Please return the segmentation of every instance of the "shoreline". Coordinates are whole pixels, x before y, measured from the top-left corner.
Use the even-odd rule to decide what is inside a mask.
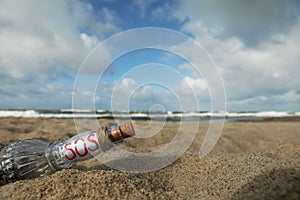
[[[146,117],[115,117],[111,116],[107,117],[74,117],[63,117],[63,118],[52,116],[54,117],[33,117],[13,116],[9,116],[5,117],[1,116],[0,119],[13,118],[20,119],[24,118],[29,119],[50,119],[69,120],[76,119],[83,120],[87,119],[90,120],[94,119],[99,120],[110,120],[108,121],[116,120],[120,120],[125,121],[123,120],[144,121],[159,121],[178,122],[183,121],[210,122],[209,117],[189,118],[179,118],[179,117],[174,119],[170,118],[158,118],[152,117],[154,118]],[[232,122],[300,122],[300,116],[284,116],[282,117],[230,117],[225,117],[225,123]],[[218,122],[218,117],[214,117],[216,118],[216,122]]]

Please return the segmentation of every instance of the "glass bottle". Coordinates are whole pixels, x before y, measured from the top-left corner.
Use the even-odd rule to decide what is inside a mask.
[[[61,141],[54,143],[49,143],[36,139],[18,140],[2,148],[0,154],[0,185],[2,185],[19,180],[35,178],[50,174],[63,169],[71,168],[75,162],[82,161],[89,159],[96,155],[113,147],[113,143],[120,141],[135,134],[132,123],[129,121],[119,126],[116,124],[107,127],[102,131],[91,130],[77,135],[65,141]]]

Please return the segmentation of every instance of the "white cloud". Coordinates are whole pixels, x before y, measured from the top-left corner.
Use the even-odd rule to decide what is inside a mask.
[[[111,97],[111,101],[112,109],[115,110],[128,110],[129,108],[129,104],[131,97],[134,92],[136,87],[137,87],[137,84],[135,80],[128,78],[123,78],[118,84],[117,82],[113,88],[113,92]]]
[[[244,7],[247,2],[232,4],[233,1],[227,2],[224,8],[222,2],[219,7],[214,1],[181,1],[179,6],[174,11],[177,18],[185,19],[190,18],[183,25],[181,30],[194,36],[195,39],[203,45],[215,62],[220,70],[224,81],[228,100],[228,105],[229,109],[247,110],[274,109],[292,110],[295,109],[299,111],[300,107],[295,104],[294,99],[299,99],[300,83],[299,79],[300,71],[298,60],[300,53],[299,47],[300,43],[300,17],[296,15],[294,10],[289,13],[292,5],[297,6],[291,1],[287,1],[278,3],[272,3],[268,9],[264,10],[267,5],[252,1],[250,8]],[[175,47],[189,53],[191,58],[195,58],[198,65],[205,65],[196,57],[199,53],[190,48],[188,43]],[[193,77],[200,77],[191,65],[181,65],[179,69],[193,74]],[[243,35],[241,32],[243,23],[246,31],[250,28],[254,30],[248,32]],[[241,8],[241,10],[234,12],[230,12],[229,6]],[[260,6],[257,13],[253,11]],[[291,19],[285,17],[295,15]],[[249,12],[244,10],[249,8]],[[279,13],[274,13],[275,9]],[[281,3],[285,6],[280,7]]]
[[[133,5],[137,7],[138,8],[140,13],[140,17],[144,18],[146,14],[147,10],[147,9],[150,5],[151,4],[156,1],[158,0],[132,0]]]
[[[209,110],[210,108],[208,107],[210,100],[210,96],[206,83],[203,79],[199,78],[194,78],[187,76],[185,76],[178,84],[174,86],[173,91],[179,98],[181,106],[183,110],[197,111],[202,110]]]
[[[205,101],[209,101],[209,96],[205,82],[201,79],[194,79],[190,77],[183,77],[179,83],[172,88],[167,89],[149,84],[139,84],[136,80],[129,78],[123,78],[120,82],[116,83],[113,89],[113,94],[111,99],[112,105],[112,110],[145,110],[150,109],[154,105],[161,105],[164,109],[169,110],[175,110],[192,111],[199,110],[198,103],[202,104]],[[205,109],[203,106],[201,109]]]
[[[91,49],[96,46],[99,42],[97,38],[98,37],[92,36],[90,36],[85,33],[81,33],[80,37],[83,41],[84,43],[84,47],[88,49]]]
[[[21,94],[30,96],[30,87],[24,87],[32,82],[38,86],[44,88],[58,77],[64,78],[68,79],[68,73],[73,73],[77,70],[84,58],[88,53],[97,43],[119,29],[113,24],[114,16],[110,10],[104,8],[101,10],[103,18],[99,20],[95,15],[95,10],[89,3],[80,1],[62,1],[56,0],[45,2],[35,0],[25,1],[19,1],[16,7],[16,2],[5,0],[0,0],[0,69],[1,97],[8,93],[16,93],[18,88],[22,88]],[[50,97],[45,89],[44,95]],[[7,104],[3,101],[0,106],[4,106]],[[68,98],[70,104],[70,92]]]
[[[111,101],[113,110],[145,110],[150,109],[152,105],[156,104],[160,104],[165,106],[169,103],[170,99],[169,97],[170,93],[166,90],[158,90],[154,88],[151,84],[149,85],[140,84],[135,80],[131,78],[124,78],[114,85],[113,90]]]
[[[148,12],[163,21],[172,19],[174,24],[178,20],[182,22],[181,31],[190,34],[206,49],[218,66],[223,77],[229,103],[229,108],[242,110],[265,109],[299,110],[300,78],[299,58],[300,52],[300,29],[299,4],[295,0],[279,1],[245,1],[231,0],[223,2],[209,0],[199,1],[193,0],[162,3],[162,7],[156,7],[151,13],[152,1],[134,0],[132,5],[140,11],[142,19]],[[78,0],[73,1],[69,0],[63,1],[56,0],[45,2],[35,0],[19,1],[17,7],[14,1],[0,0],[0,83],[1,107],[54,107],[60,104],[64,106],[71,104],[72,77],[89,51],[99,42],[119,30],[116,21],[123,20],[118,18],[118,13],[105,7],[95,10],[91,4]],[[138,82],[132,79],[123,79],[115,89],[119,97],[131,99],[133,104],[142,105],[138,108],[146,108],[156,103],[177,107],[175,95],[168,91],[149,86],[138,87]],[[185,76],[172,90],[185,98],[187,103],[193,89],[200,101],[209,101],[204,77],[188,64],[186,63],[177,67]],[[177,52],[181,52],[198,65],[205,66],[202,70],[208,70],[210,65],[205,58],[205,53],[199,56],[199,52],[191,47],[190,40],[180,45],[171,46],[169,50]],[[103,67],[103,61],[110,59],[110,54],[104,46],[100,50],[101,56],[92,57],[87,64],[88,68],[81,72],[87,73],[95,73],[99,67]],[[93,98],[91,93],[84,93],[84,89],[76,91],[84,98]],[[113,86],[105,86],[107,94],[113,90]],[[98,100],[109,101],[106,96],[99,96]],[[120,101],[120,108],[129,103]],[[60,83],[55,81],[65,79]]]
[[[195,79],[188,76],[186,76],[174,87],[174,91],[176,91],[176,93],[183,96],[188,97],[190,96],[191,98],[196,95],[198,97],[202,97],[206,96],[207,98],[207,89],[206,84],[202,79],[198,78]]]
[[[221,2],[216,0],[204,0],[200,1],[194,0],[189,0],[185,1],[178,1],[179,5],[173,11],[173,15],[182,21],[188,19],[192,21],[201,21],[206,32],[220,39],[227,39],[233,37],[237,37],[248,46],[254,46],[258,45],[265,40],[269,40],[270,36],[275,33],[281,33],[289,30],[289,29],[296,21],[299,10],[298,11],[299,5],[297,0],[278,1],[268,0],[262,1],[258,0],[248,1],[230,0]]]
[[[83,59],[95,44],[107,34],[112,33],[118,29],[114,25],[97,20],[93,14],[93,8],[88,4],[77,1],[53,1],[46,3],[35,1],[27,2],[23,1],[19,2],[19,6],[16,7],[14,2],[8,1],[1,1],[0,14],[2,22],[0,35],[1,45],[0,49],[1,55],[1,66],[11,66],[18,68],[19,72],[25,73],[31,69],[38,70],[45,70],[45,68],[53,68],[56,64],[60,64],[72,69],[77,69]],[[84,32],[85,30],[89,32],[91,31],[90,35]],[[41,68],[41,64],[47,65]]]

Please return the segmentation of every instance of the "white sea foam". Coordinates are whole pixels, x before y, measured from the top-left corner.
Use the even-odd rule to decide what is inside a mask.
[[[289,117],[300,116],[300,112],[282,112],[274,111],[252,112],[175,112],[169,111],[161,113],[136,112],[130,112],[126,111],[114,112],[100,110],[96,112],[91,110],[79,110],[65,109],[58,111],[54,111],[24,110],[0,110],[0,117],[14,117],[35,118],[39,117],[44,118],[128,118],[143,119],[147,118],[152,119],[166,119],[164,118],[173,119],[184,119],[223,118],[242,118],[246,119],[255,118],[284,117]]]
[[[0,110],[0,117],[38,117],[39,115],[39,113],[33,110],[27,110],[23,111],[11,110],[5,111],[7,110]]]

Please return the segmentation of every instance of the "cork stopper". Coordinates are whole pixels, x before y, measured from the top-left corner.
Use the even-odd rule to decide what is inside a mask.
[[[112,141],[110,142],[116,142],[121,140],[125,138],[131,137],[131,136],[135,135],[135,133],[133,125],[131,121],[129,121],[119,126],[116,124],[106,127],[105,132],[110,140]]]
[[[124,139],[125,138],[130,137],[135,135],[135,131],[133,125],[131,121],[129,121],[119,126],[121,133]]]

